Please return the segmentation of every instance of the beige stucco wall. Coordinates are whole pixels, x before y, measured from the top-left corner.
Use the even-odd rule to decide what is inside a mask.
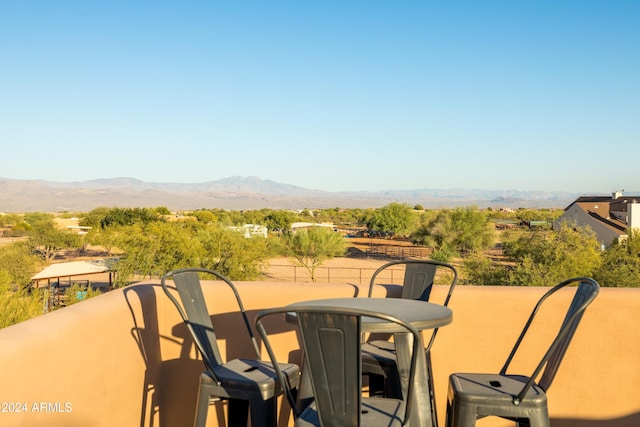
[[[175,311],[157,284],[141,284],[118,290],[0,331],[0,411],[0,426],[187,426],[192,425],[196,383],[202,367],[191,346],[185,343],[186,331]],[[587,312],[549,394],[549,407],[553,426],[602,427],[608,426],[635,427],[640,425],[640,334],[637,324],[640,317],[640,289],[610,289],[603,289]],[[454,323],[441,329],[432,353],[440,424],[444,424],[448,373],[456,371],[496,371],[500,368],[528,313],[544,290],[539,288],[484,287],[458,286],[450,305],[454,312]],[[336,296],[364,296],[367,290],[354,285],[239,282],[238,287],[251,317],[261,309],[307,299]],[[216,284],[208,284],[205,289],[225,357],[249,355],[250,346],[236,344],[242,330],[230,295],[219,291]],[[279,358],[295,360],[298,354],[295,333],[285,323],[274,337]],[[210,426],[224,419],[222,410],[214,407],[210,412]],[[565,308],[554,304],[549,313],[559,320]],[[541,330],[530,345],[534,350],[546,336]],[[509,425],[494,419],[480,421],[477,425]],[[431,299],[442,298],[445,290],[437,287]],[[381,288],[376,291],[381,297],[387,291]]]

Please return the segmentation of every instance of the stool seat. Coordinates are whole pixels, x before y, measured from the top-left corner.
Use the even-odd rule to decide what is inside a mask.
[[[546,392],[552,382],[587,307],[595,298],[599,291],[599,284],[591,278],[579,277],[566,280],[546,291],[535,306],[500,372],[496,374],[488,373],[455,373],[450,375],[447,402],[446,427],[474,427],[477,419],[487,416],[496,416],[515,421],[518,426],[543,427],[550,427]],[[508,369],[529,329],[544,302],[562,289],[567,293],[573,294],[563,320],[555,336],[539,362],[534,368],[530,376],[508,374]],[[548,329],[554,326],[537,319],[537,323]]]
[[[452,407],[446,409],[452,420],[447,419],[447,426],[474,426],[477,419],[485,416],[492,415],[510,419],[527,419],[530,426],[543,427],[549,427],[546,392],[534,383],[528,390],[523,400],[515,404],[514,399],[526,384],[529,378],[525,376],[515,375],[485,374],[473,374],[459,373],[449,376],[449,389],[448,402],[452,402]]]

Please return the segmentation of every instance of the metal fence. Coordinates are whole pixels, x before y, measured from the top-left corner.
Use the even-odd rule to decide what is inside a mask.
[[[368,284],[373,274],[377,268],[369,267],[327,267],[320,266],[315,269],[314,274],[316,282],[332,283],[347,283]],[[377,258],[390,261],[394,260],[427,259],[431,256],[431,250],[423,247],[403,246],[373,243],[367,246],[365,253],[367,258]],[[265,280],[303,282],[312,282],[311,275],[307,268],[294,265],[271,265],[269,271],[264,274]],[[386,269],[378,278],[385,280],[392,284],[403,280],[404,274],[404,267]]]
[[[316,282],[325,283],[341,283],[368,284],[377,268],[371,267],[323,267],[321,266],[316,268],[314,274]],[[269,271],[265,273],[264,279],[269,280],[287,282],[312,282],[311,276],[309,272],[305,267],[293,265],[271,265]],[[401,284],[404,278],[404,274],[405,268],[402,266],[394,267],[383,270],[376,278],[376,283],[392,283]],[[436,284],[440,279],[440,271],[436,277]]]
[[[391,259],[427,259],[431,254],[431,250],[423,247],[409,247],[375,244],[368,247],[365,254],[369,257],[381,257]]]
[[[354,283],[361,284],[368,283],[376,269],[372,268],[329,267],[324,267],[320,266],[315,269],[314,275],[317,282],[330,283]],[[312,282],[311,275],[309,271],[304,267],[293,265],[271,265],[269,273],[265,273],[264,279],[287,282]]]

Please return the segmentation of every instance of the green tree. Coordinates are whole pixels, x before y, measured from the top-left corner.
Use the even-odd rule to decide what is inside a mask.
[[[32,212],[24,214],[24,219],[28,224],[32,225],[41,222],[46,222],[53,221],[53,215],[48,213],[36,212]]]
[[[317,222],[332,222],[336,224],[355,226],[366,226],[370,221],[377,209],[369,208],[365,209],[359,208],[344,209],[338,208],[329,208],[325,209],[321,209],[313,211],[313,216]]]
[[[37,316],[43,313],[41,294],[37,291],[15,285],[11,276],[7,271],[0,270],[0,329]]]
[[[50,262],[62,249],[78,248],[82,245],[80,237],[78,234],[59,229],[51,219],[43,219],[32,223],[28,233],[29,239],[28,241],[31,248],[42,255],[46,262]]]
[[[434,250],[433,257],[442,261],[448,261],[452,256],[484,250],[492,246],[495,239],[495,232],[485,212],[473,207],[457,208],[453,210],[441,210],[434,216],[425,217],[430,218],[417,229],[411,236],[411,241],[415,244],[423,245]]]
[[[4,236],[9,237],[23,237],[27,235],[29,230],[32,226],[30,224],[23,220],[11,224],[9,229],[4,231]]]
[[[375,211],[373,215],[369,220],[367,224],[368,228],[388,236],[392,236],[408,232],[411,226],[414,225],[416,218],[412,209],[406,204],[393,202]]]
[[[145,224],[138,223],[122,229],[117,244],[124,252],[115,266],[117,285],[126,284],[134,275],[153,276],[158,277],[168,271],[178,268],[198,265],[189,265],[198,258],[198,247],[193,243],[191,228],[184,223],[153,222]]]
[[[272,214],[274,210],[264,208],[266,209],[254,210],[247,210],[240,212],[242,214],[235,219],[233,224],[237,225],[252,224],[257,224],[266,225],[265,218]],[[293,212],[289,212],[292,216],[292,218],[296,216]],[[292,221],[296,221],[293,218]]]
[[[248,280],[257,278],[261,271],[260,267],[268,255],[266,240],[258,238],[246,239],[238,233],[213,225],[188,222],[156,222],[145,224],[136,224],[123,229],[118,240],[118,246],[124,253],[116,264],[117,284],[123,285],[136,275],[140,275],[158,277],[168,271],[180,268],[193,267],[212,268],[234,280]]]
[[[212,224],[217,222],[217,218],[215,214],[209,210],[198,210],[190,213],[189,216],[193,216],[194,217],[200,222],[206,224]]]
[[[272,211],[269,215],[265,216],[262,224],[266,226],[270,231],[280,231],[285,232],[289,230],[292,224],[298,218],[293,212],[281,210],[275,210],[277,211]]]
[[[557,220],[561,216],[564,211],[561,209],[519,209],[516,213],[516,217],[521,221],[546,221],[551,222]]]
[[[334,257],[344,255],[346,250],[344,240],[341,235],[326,228],[317,226],[319,227],[312,227],[307,231],[303,231],[285,234],[282,241],[285,255],[295,258],[299,265],[303,267],[308,271],[313,282],[316,282],[315,273],[316,269],[325,261]]]
[[[197,230],[194,240],[198,244],[200,253],[199,262],[201,267],[213,269],[234,280],[255,280],[261,275],[263,266],[269,255],[268,239],[256,237],[252,238],[245,238],[239,233],[219,227],[211,226]]]
[[[81,215],[79,223],[80,226],[85,226],[92,227],[92,229],[96,229],[100,228],[104,217],[108,215],[112,208],[104,207],[99,207],[92,210]]]
[[[80,223],[81,225],[104,229],[116,226],[126,226],[138,223],[147,223],[165,220],[162,214],[169,210],[166,208],[109,208],[101,207],[93,210],[86,214],[82,219]]]
[[[9,213],[11,214],[0,214],[0,227],[12,227],[24,221],[23,217],[24,216],[13,213]]]
[[[463,267],[465,274],[465,281],[473,285],[486,286],[509,285],[509,275],[510,271],[509,267],[503,264],[498,264],[481,252],[476,252],[463,259]]]
[[[39,258],[32,254],[31,248],[25,242],[20,242],[5,246],[0,248],[0,271],[5,272],[9,277],[11,284],[22,288],[26,288],[30,285],[32,276],[40,265]]]
[[[210,211],[216,216],[218,224],[227,226],[238,225],[243,221],[243,216],[241,212],[235,211],[230,211],[222,209],[211,209]]]
[[[603,286],[612,287],[640,287],[640,232],[637,230],[631,230],[626,239],[612,244],[603,252],[601,265],[594,274],[594,278]]]
[[[155,210],[156,211],[158,215],[166,216],[171,215],[171,212],[167,207],[163,206],[158,206],[160,207],[156,207]]]
[[[108,256],[112,256],[122,229],[122,227],[111,227],[104,229],[98,228],[91,228],[88,233],[84,237],[85,242],[91,245],[100,247],[104,249]]]
[[[504,241],[505,254],[516,262],[510,276],[510,283],[516,285],[549,286],[571,277],[584,276],[592,276],[601,264],[601,252],[599,243],[594,233],[590,228],[580,227],[564,222],[552,231],[538,231],[521,233],[515,241]]]
[[[309,222],[315,220],[315,218],[313,214],[313,212],[306,208],[299,213],[299,216],[301,220]]]

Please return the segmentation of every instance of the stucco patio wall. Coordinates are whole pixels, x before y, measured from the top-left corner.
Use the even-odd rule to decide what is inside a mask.
[[[155,281],[120,289],[0,331],[0,426],[192,426],[197,378],[202,368],[179,317]],[[609,289],[603,289],[586,314],[549,393],[549,404],[553,427],[637,427],[640,422],[640,289]],[[455,371],[498,371],[532,307],[546,289],[540,288],[458,286],[450,304],[454,312],[454,323],[441,329],[432,352],[440,424],[443,426],[448,374]],[[251,318],[261,309],[302,300],[338,296],[366,296],[366,288],[348,284],[303,284],[260,282],[237,282],[238,288]],[[236,344],[242,337],[242,327],[231,296],[219,283],[206,283],[206,295],[222,345],[221,352],[228,358],[251,355],[249,344]],[[298,361],[296,332],[285,322],[271,326],[279,357],[284,360]],[[514,368],[531,364],[551,328],[538,328],[523,361]],[[224,423],[224,408],[213,406],[210,412],[209,426]],[[550,314],[559,322],[564,312],[566,300],[551,306]],[[483,419],[478,426],[496,426],[511,425],[495,419]],[[445,290],[436,286],[431,300],[442,300]],[[377,297],[398,291],[380,287],[376,291]]]

